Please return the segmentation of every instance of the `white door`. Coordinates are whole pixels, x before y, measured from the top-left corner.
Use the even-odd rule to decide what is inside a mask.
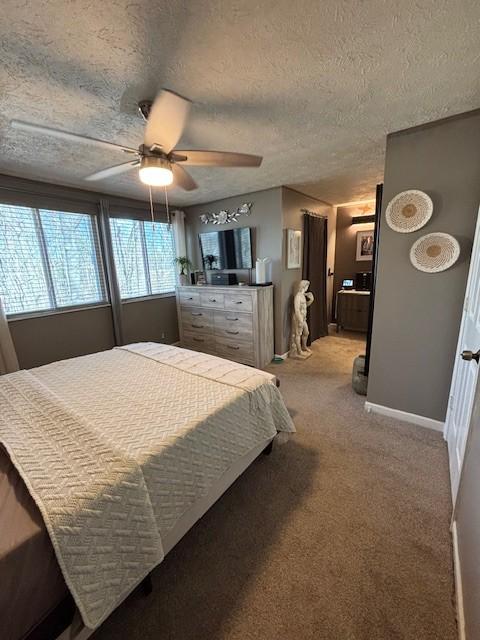
[[[449,402],[445,427],[445,435],[448,445],[451,482],[453,503],[455,503],[461,472],[467,438],[469,430],[477,378],[480,366],[479,362],[480,348],[480,211],[479,211],[467,285],[457,351],[450,392]]]

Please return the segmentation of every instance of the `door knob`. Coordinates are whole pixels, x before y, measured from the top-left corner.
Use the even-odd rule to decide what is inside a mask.
[[[463,350],[461,354],[462,359],[466,361],[470,361],[475,360],[478,365],[480,358],[480,350],[479,350],[475,353],[469,350]]]

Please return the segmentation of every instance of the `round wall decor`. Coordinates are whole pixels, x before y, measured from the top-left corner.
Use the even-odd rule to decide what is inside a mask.
[[[413,266],[421,271],[429,273],[441,272],[449,268],[458,260],[460,253],[460,246],[457,240],[452,236],[448,234],[440,232],[435,232],[420,237],[412,246],[410,252],[410,259]]]
[[[408,233],[416,231],[424,226],[428,222],[432,215],[433,211],[433,203],[430,197],[425,193],[419,190],[407,190],[396,195],[389,203],[386,210],[386,220],[388,225],[394,230],[401,233]]]

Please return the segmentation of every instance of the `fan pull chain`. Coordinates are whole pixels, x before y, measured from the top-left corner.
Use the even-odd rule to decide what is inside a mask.
[[[149,192],[150,206],[151,217],[153,228],[154,226],[154,221],[155,223],[154,216],[153,200],[152,195],[152,189],[150,185],[148,185]]]
[[[155,227],[154,206],[153,204],[152,189],[150,185],[148,187],[149,191],[150,211],[151,215],[151,219],[153,227],[153,233]],[[169,227],[171,226],[171,218],[170,214],[168,198],[168,193],[165,185],[164,189],[165,193],[165,199],[167,219]]]

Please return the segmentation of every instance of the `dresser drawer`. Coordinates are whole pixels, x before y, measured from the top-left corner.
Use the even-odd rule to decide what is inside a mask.
[[[185,320],[182,315],[182,327],[184,334],[187,332],[193,335],[200,335],[204,334],[213,335],[214,331],[213,323],[209,322],[204,322],[198,319],[194,319],[193,321]]]
[[[189,349],[207,352],[208,353],[216,353],[216,345],[214,336],[204,333],[198,332],[184,331],[182,342],[182,346]]]
[[[225,309],[230,310],[242,311],[251,312],[253,307],[252,302],[252,296],[247,293],[231,293],[227,292],[225,295]]]
[[[200,307],[181,307],[181,321],[183,326],[194,324],[197,325],[203,325],[207,327],[213,328],[214,324],[214,311]]]
[[[246,339],[251,341],[253,334],[253,320],[251,314],[241,313],[237,313],[233,311],[215,311],[214,320],[215,334],[221,336],[235,338],[235,336],[241,339]]]
[[[201,292],[200,297],[200,302],[203,307],[218,308],[224,308],[224,292],[218,292],[212,291],[210,292]]]
[[[182,306],[189,306],[200,305],[200,292],[194,291],[179,291],[179,301]]]
[[[222,357],[247,364],[255,365],[255,355],[253,346],[253,342],[239,339],[231,339],[235,337],[228,337],[215,336],[216,351],[219,356]]]

